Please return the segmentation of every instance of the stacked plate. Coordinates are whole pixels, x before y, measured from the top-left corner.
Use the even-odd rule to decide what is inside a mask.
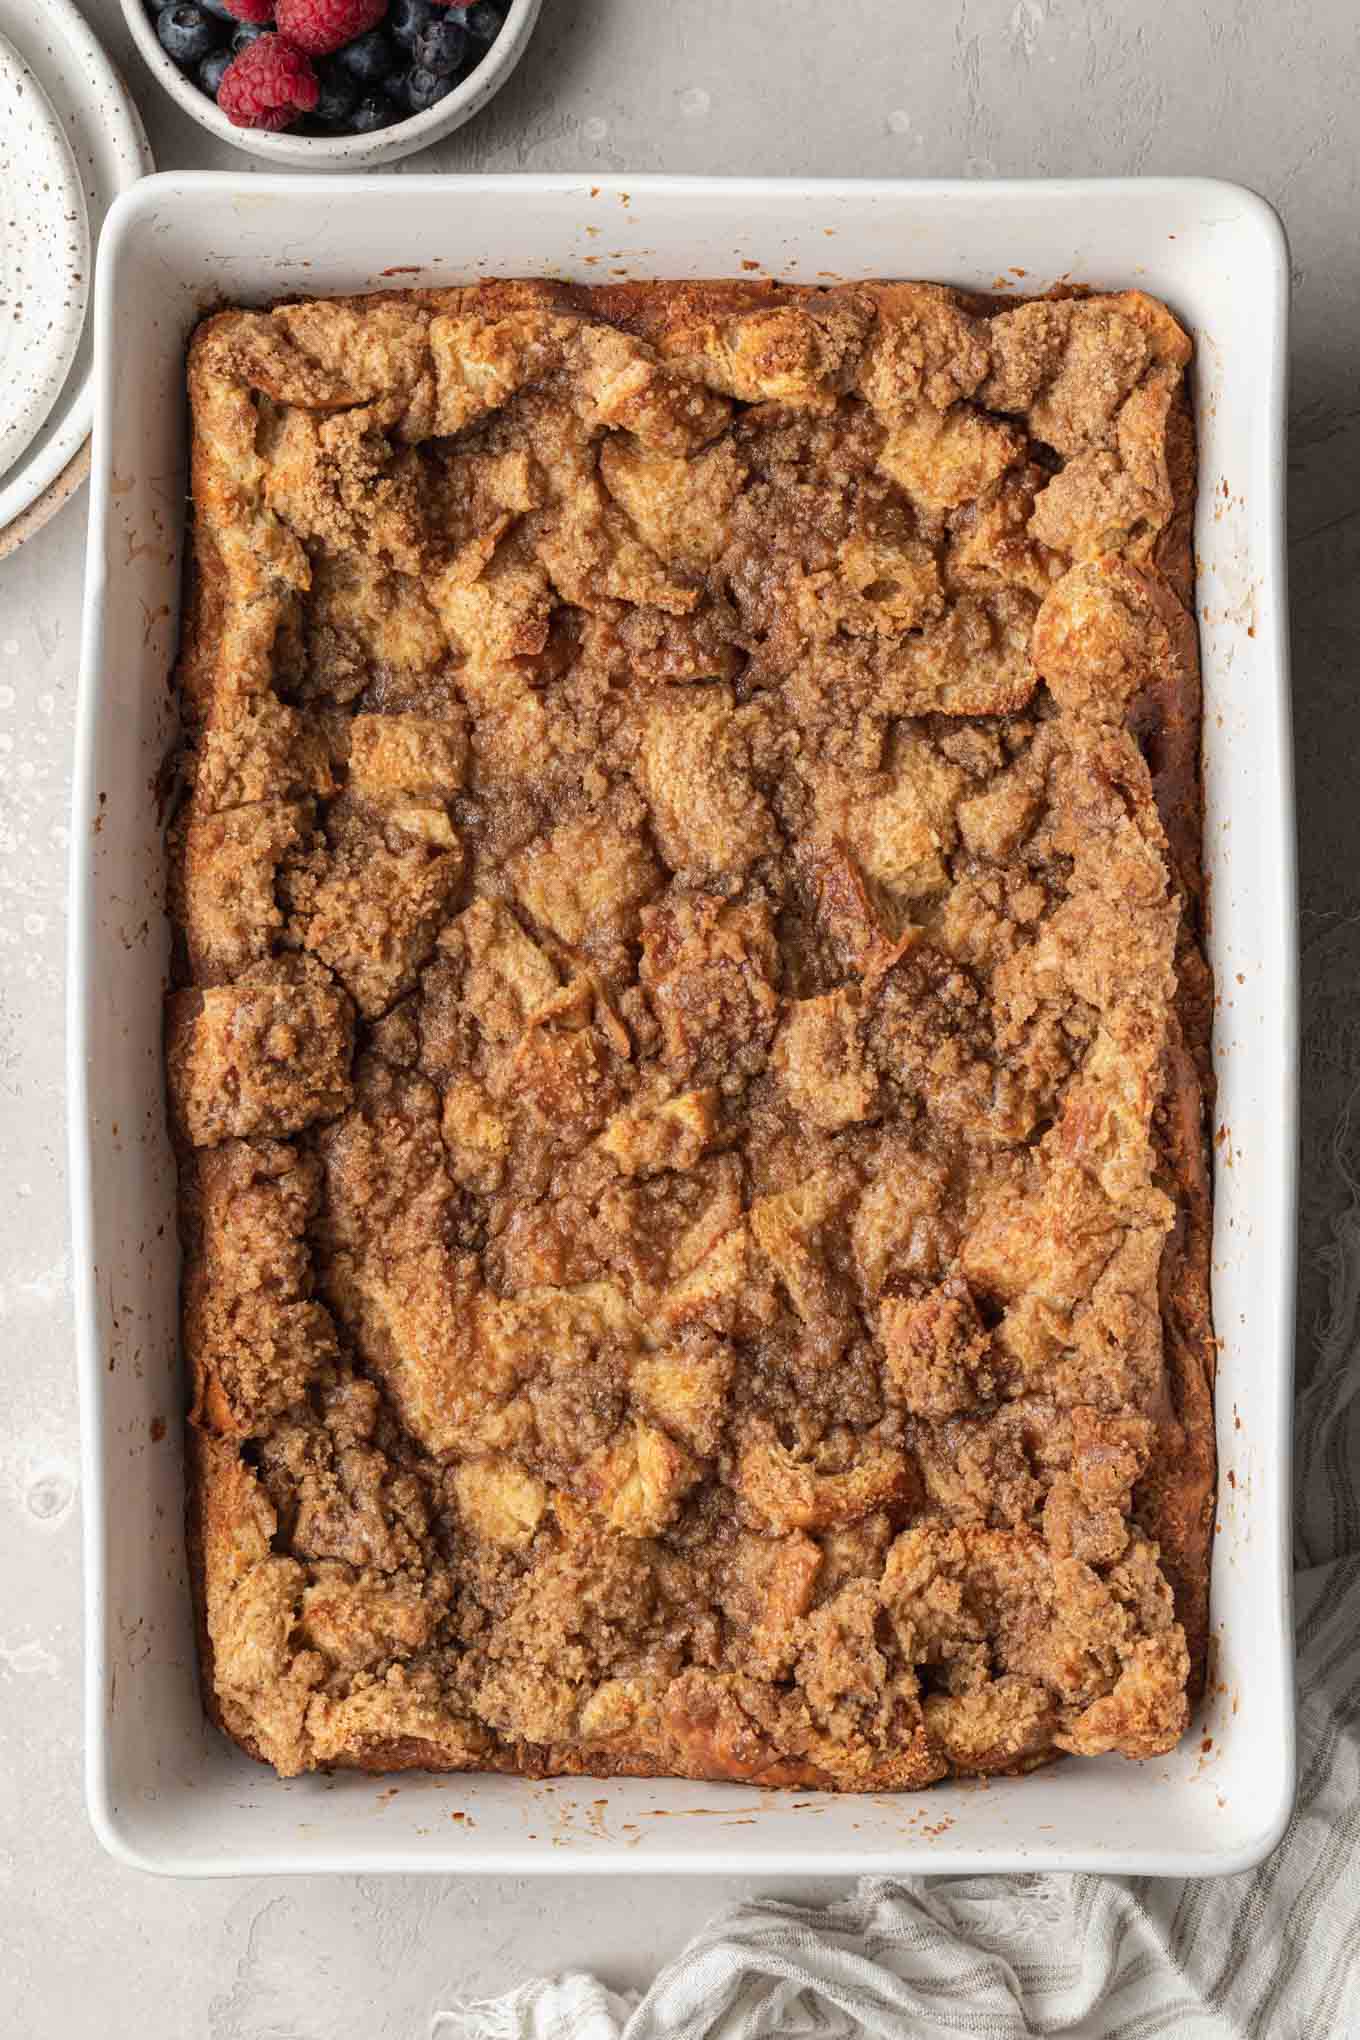
[[[92,252],[104,214],[115,196],[153,166],[144,132],[126,89],[71,0],[0,0],[0,557],[21,542],[77,487],[87,469],[91,408],[89,316]]]

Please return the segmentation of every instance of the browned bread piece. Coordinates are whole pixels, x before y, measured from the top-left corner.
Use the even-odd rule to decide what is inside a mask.
[[[1214,1470],[1205,1116],[1211,988],[1202,955],[1198,684],[1189,535],[1195,476],[1185,333],[1142,293],[1005,302],[912,282],[795,290],[751,281],[585,287],[511,282],[218,313],[191,345],[193,565],[180,667],[186,798],[171,836],[180,968],[167,1013],[168,1076],[182,1171],[185,1347],[193,1378],[189,1521],[207,1707],[228,1734],[286,1775],[323,1766],[691,1776],[848,1789],[910,1789],[955,1772],[1024,1772],[1062,1752],[1153,1755],[1175,1744],[1203,1674]]]

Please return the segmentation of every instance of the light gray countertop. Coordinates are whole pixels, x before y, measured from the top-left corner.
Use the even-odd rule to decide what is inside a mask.
[[[865,0],[550,0],[521,70],[481,119],[404,168],[456,172],[572,169],[891,175],[1209,174],[1252,184],[1282,210],[1294,253],[1292,576],[1303,902],[1305,1069],[1300,1366],[1326,1293],[1329,1228],[1346,1203],[1347,1102],[1360,1072],[1360,811],[1353,763],[1360,734],[1360,205],[1356,22],[1351,0],[951,0],[932,6]],[[422,2035],[442,1992],[494,1992],[535,1971],[590,1965],[619,1987],[643,1983],[699,1922],[749,1881],[362,1879],[172,1883],[146,1879],[103,1858],[85,1822],[80,1781],[78,1452],[63,1154],[62,1009],[65,861],[85,511],[84,493],[0,569],[0,1643],[0,2027],[15,2035],[100,2040],[134,2028],[150,2040],[393,2040]],[[173,109],[131,52],[115,0],[80,0],[133,86],[161,167],[255,168]],[[806,1880],[765,1881],[765,1892],[830,1893],[811,1860]]]

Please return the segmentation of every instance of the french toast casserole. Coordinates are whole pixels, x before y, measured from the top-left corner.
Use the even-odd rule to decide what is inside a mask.
[[[193,1560],[207,1706],[228,1735],[284,1775],[331,1766],[679,1776],[856,1790],[915,1788],[953,1773],[1023,1772],[1060,1754],[1152,1756],[1176,1744],[1204,1675],[1214,1470],[1206,1132],[1212,992],[1203,953],[1189,340],[1164,306],[1137,292],[1004,301],[911,282],[789,289],[758,282],[604,286],[503,282],[217,313],[191,342],[193,559],[179,671],[184,733],[170,873],[177,948],[167,1014],[168,1087],[180,1165]]]

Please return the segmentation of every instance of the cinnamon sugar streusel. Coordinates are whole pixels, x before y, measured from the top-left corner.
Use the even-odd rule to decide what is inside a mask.
[[[1200,949],[1198,690],[1187,540],[1194,478],[1184,332],[1141,293],[994,305],[938,287],[491,285],[219,314],[191,348],[195,570],[181,665],[186,796],[173,833],[179,965],[168,1016],[168,1076],[182,1168],[184,1335],[194,1381],[192,1518],[208,1703],[229,1734],[286,1775],[323,1764],[661,1773],[874,1790],[1112,1750],[1145,1757],[1175,1744],[1202,1668],[1213,1464],[1203,1112],[1210,992]]]

